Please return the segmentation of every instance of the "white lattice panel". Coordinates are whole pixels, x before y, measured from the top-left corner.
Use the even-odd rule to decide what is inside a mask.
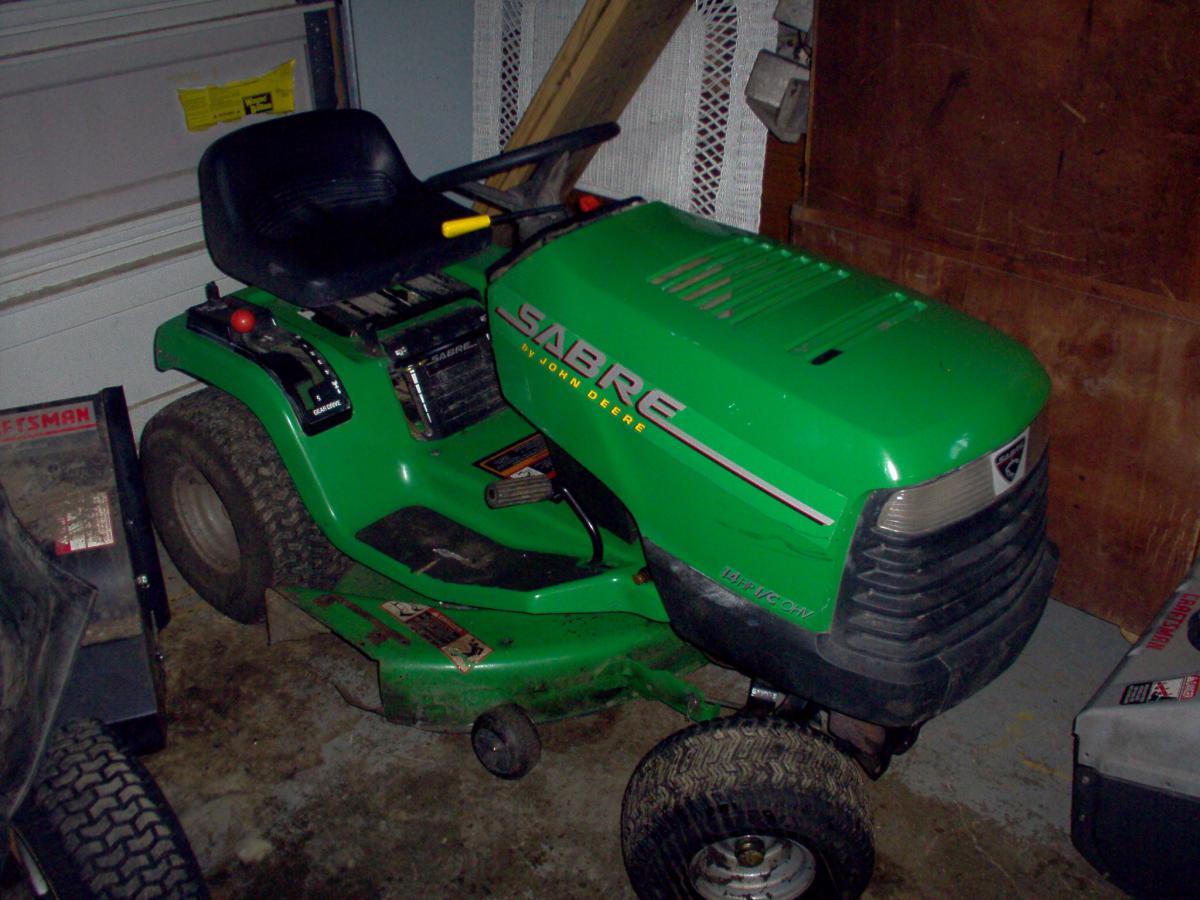
[[[581,187],[614,196],[638,195],[661,200],[723,222],[757,231],[766,131],[743,102],[744,87],[759,48],[775,46],[776,24],[771,17],[774,0],[697,0],[620,119],[622,135],[601,149],[581,179]],[[474,147],[476,159],[493,154],[506,143],[582,7],[582,0],[477,0],[475,24]]]

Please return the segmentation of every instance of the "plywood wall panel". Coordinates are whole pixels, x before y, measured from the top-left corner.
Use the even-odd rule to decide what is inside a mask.
[[[1196,211],[1200,195],[1200,21],[1192,4],[1132,0],[1126,3],[1052,0],[1036,3],[947,2],[943,0],[822,0],[818,7],[816,72],[807,205],[812,208],[865,217],[907,228],[951,246],[1152,293],[1181,302],[1200,303]]]
[[[777,240],[786,241],[790,234],[791,207],[803,191],[805,142],[785,143],[768,133],[764,157],[759,233]]]

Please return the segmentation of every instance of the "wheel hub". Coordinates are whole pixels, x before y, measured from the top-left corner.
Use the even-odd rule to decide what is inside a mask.
[[[756,867],[764,861],[765,855],[765,848],[761,839],[753,837],[738,840],[736,847],[736,858],[741,867]]]
[[[240,563],[240,550],[233,524],[223,503],[213,486],[198,468],[190,465],[180,466],[172,482],[173,501],[180,521],[193,548],[207,565],[221,572],[232,573],[237,571]]]
[[[801,896],[812,886],[816,875],[816,859],[804,845],[785,838],[762,835],[743,835],[711,842],[694,855],[689,868],[692,884],[699,895],[707,900],[784,900]]]

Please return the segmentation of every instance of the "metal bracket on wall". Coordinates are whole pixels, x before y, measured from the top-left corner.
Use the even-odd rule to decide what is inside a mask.
[[[776,51],[761,50],[756,59],[745,90],[747,104],[777,139],[788,143],[797,142],[807,130],[810,80],[814,37],[812,28],[815,0],[780,0],[773,16],[780,24]]]

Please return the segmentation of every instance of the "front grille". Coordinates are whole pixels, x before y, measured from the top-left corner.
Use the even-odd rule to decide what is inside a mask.
[[[867,503],[853,541],[841,589],[833,631],[846,648],[884,661],[913,662],[930,659],[971,638],[1025,599],[1052,551],[1045,532],[1048,455],[1044,453],[1038,465],[1023,482],[989,507],[964,520],[923,536],[900,536],[875,527],[880,509],[892,491],[877,491]]]

